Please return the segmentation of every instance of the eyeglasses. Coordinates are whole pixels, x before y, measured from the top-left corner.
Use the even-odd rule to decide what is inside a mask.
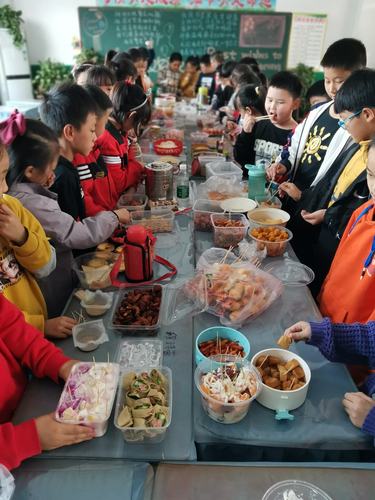
[[[339,127],[346,129],[346,125],[355,117],[361,114],[363,110],[363,109],[360,110],[350,115],[346,118],[343,120],[340,119],[338,122]]]

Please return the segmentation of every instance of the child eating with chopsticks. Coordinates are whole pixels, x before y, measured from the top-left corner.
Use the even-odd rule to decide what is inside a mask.
[[[251,104],[253,100],[249,86],[244,87],[238,94],[238,101],[243,121],[242,130],[237,139],[234,149],[235,160],[243,166],[247,164],[256,164],[257,160],[265,159],[270,162],[280,154],[290,135],[297,124],[292,115],[299,106],[302,86],[298,77],[289,71],[282,71],[272,76],[265,100],[265,108],[266,114],[259,116],[254,112],[254,108]],[[263,90],[261,86],[256,86],[255,91],[261,101]],[[246,177],[248,172],[244,170],[244,174]]]

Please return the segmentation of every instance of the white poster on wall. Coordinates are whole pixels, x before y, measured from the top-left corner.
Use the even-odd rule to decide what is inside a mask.
[[[322,55],[324,41],[327,24],[327,16],[324,14],[311,14],[297,13],[292,15],[292,21],[288,52],[288,59],[287,68],[294,68],[300,63],[318,70],[320,67],[320,62]]]

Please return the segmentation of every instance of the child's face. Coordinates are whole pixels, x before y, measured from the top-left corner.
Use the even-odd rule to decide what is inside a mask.
[[[185,67],[185,71],[188,73],[192,73],[192,74],[196,73],[197,69],[194,65],[188,62],[189,63],[186,63]]]
[[[96,137],[95,129],[96,125],[96,115],[93,113],[89,113],[86,120],[84,124],[81,125],[80,129],[72,128],[71,138],[70,143],[73,153],[79,153],[85,156],[87,156],[93,148]]]
[[[101,88],[100,89],[104,92],[109,96],[110,96],[113,86],[114,85],[103,85],[99,87]]]
[[[181,65],[181,61],[177,60],[176,60],[169,63],[169,67],[172,72],[178,72]]]
[[[266,98],[265,104],[265,108],[267,113],[270,117],[271,123],[282,125],[290,120],[292,116],[293,111],[298,108],[299,104],[299,99],[294,99],[292,95],[286,90],[275,87],[269,87]]]
[[[367,141],[373,137],[375,133],[375,108],[364,108],[355,112],[344,111],[339,114],[341,120],[345,121],[345,125],[342,126],[351,135],[355,142]]]
[[[352,73],[350,70],[346,70],[341,68],[328,67],[324,67],[324,83],[326,91],[330,98],[334,100],[337,92],[345,81]]]
[[[9,157],[7,152],[4,146],[0,146],[0,199],[2,198],[3,194],[5,194],[8,190],[8,186],[6,181],[6,177],[9,167]]]
[[[95,130],[95,134],[98,139],[103,133],[104,133],[107,122],[112,110],[110,107],[109,109],[105,111],[103,115],[101,117],[97,117],[96,121]]]
[[[58,154],[47,166],[44,171],[40,171],[40,170],[32,167],[28,167],[25,172],[25,174],[29,181],[40,185],[44,187],[49,188],[54,183],[55,179],[55,171],[59,155]]]
[[[367,174],[367,182],[371,197],[375,200],[375,146],[371,147],[368,154],[367,169],[366,168]]]
[[[321,95],[323,96],[315,95],[317,96],[311,96],[309,99],[309,103],[311,108],[317,104],[321,103],[328,102],[329,98],[325,95]]]
[[[211,72],[211,66],[209,65],[203,64],[205,63],[200,63],[200,69],[203,74],[206,74]]]
[[[142,59],[139,60],[133,63],[136,68],[139,76],[143,76],[146,73],[147,69],[147,61]]]

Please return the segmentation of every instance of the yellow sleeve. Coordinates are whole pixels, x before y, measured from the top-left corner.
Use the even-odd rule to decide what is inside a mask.
[[[24,314],[25,320],[25,321],[33,326],[44,334],[45,322],[45,318],[43,314],[38,315],[34,314],[30,314],[23,310],[22,313]]]

